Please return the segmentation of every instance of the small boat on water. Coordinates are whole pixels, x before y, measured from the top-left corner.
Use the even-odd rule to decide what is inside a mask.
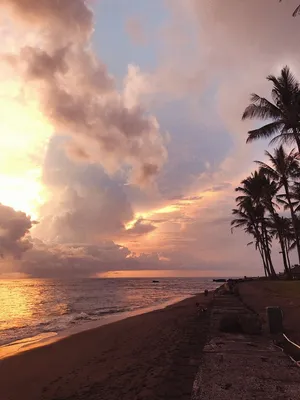
[[[159,280],[154,280],[151,282],[155,283],[159,283]]]
[[[213,282],[224,283],[228,280],[225,279],[213,279]]]

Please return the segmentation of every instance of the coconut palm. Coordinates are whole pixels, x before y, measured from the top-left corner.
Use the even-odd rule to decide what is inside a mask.
[[[260,161],[256,161],[259,165],[263,173],[278,183],[278,188],[282,188],[284,191],[284,196],[286,203],[291,215],[293,230],[295,237],[296,245],[299,261],[300,264],[300,245],[298,227],[297,218],[293,201],[291,189],[291,182],[300,178],[300,172],[298,160],[298,153],[296,153],[294,149],[287,153],[282,146],[274,150],[274,156],[267,151],[264,153],[269,157],[270,165]]]
[[[235,190],[242,193],[236,200],[241,202],[245,197],[250,196],[256,205],[262,205],[269,214],[269,225],[263,229],[270,227],[273,229],[273,234],[278,240],[280,245],[284,268],[287,275],[289,275],[289,268],[284,237],[281,230],[280,217],[277,211],[278,206],[274,201],[280,186],[277,182],[271,179],[261,170],[253,172],[249,177],[242,181],[242,185]]]
[[[287,65],[281,71],[280,77],[276,77],[272,75],[267,76],[267,80],[273,83],[273,87],[271,92],[272,102],[267,99],[256,94],[251,94],[251,104],[245,110],[242,116],[242,120],[249,119],[260,119],[268,122],[263,126],[248,132],[247,144],[248,143],[258,139],[272,138],[271,143],[278,141],[289,144],[296,142],[300,153],[300,104],[299,83],[295,77],[291,72]]]
[[[269,213],[269,218],[268,223],[269,227],[273,225],[275,229],[273,235],[277,238],[280,245],[284,268],[286,274],[290,277],[290,272],[288,255],[287,253],[285,239],[284,235],[282,218],[278,213],[278,206],[274,201],[280,187],[277,182],[271,179],[266,175],[264,173],[262,169],[260,169],[259,174],[260,178],[261,190],[261,196],[260,201],[264,206]]]
[[[287,277],[291,277],[291,267],[289,253],[291,244],[294,242],[294,235],[291,229],[291,219],[280,216],[277,212],[271,216],[269,223],[269,228],[271,231],[271,233],[279,242],[281,249],[280,253],[282,254],[283,260],[284,270]]]
[[[293,17],[298,16],[296,15],[300,14],[300,5],[298,6],[297,7],[294,11],[293,13]]]
[[[234,228],[244,228],[245,233],[249,234],[253,236],[255,240],[255,248],[259,250],[262,260],[266,277],[267,276],[271,276],[270,263],[269,259],[270,253],[267,253],[265,243],[262,233],[259,228],[259,223],[258,210],[254,208],[252,203],[249,198],[249,201],[244,203],[243,206],[237,209],[233,209],[232,214],[236,217],[231,221],[232,232]],[[268,241],[268,245],[271,243]]]
[[[295,208],[295,212],[298,213],[300,212],[300,182],[294,182],[294,183],[291,189],[291,196],[293,203],[293,204]],[[284,205],[286,209],[287,207],[286,201]]]
[[[292,226],[291,219],[286,217],[281,217],[281,223],[280,221],[281,226],[282,234],[284,238],[285,245],[288,263],[289,268],[291,271],[291,264],[289,256],[289,253],[291,248],[291,244],[295,241],[292,229]]]
[[[265,271],[270,276],[276,276],[271,257],[271,251],[270,249],[272,236],[268,230],[267,218],[265,215],[267,208],[262,200],[264,193],[262,182],[267,179],[262,173],[255,171],[253,174],[242,181],[240,186],[235,190],[241,194],[236,199],[238,209],[233,210],[233,214],[240,218],[235,218],[232,222],[232,227],[243,227],[245,232],[253,235],[255,239],[255,244],[261,255]]]
[[[300,5],[294,10],[293,15],[293,17],[298,16],[296,15],[300,14]],[[279,0],[279,2],[282,2],[282,0]]]

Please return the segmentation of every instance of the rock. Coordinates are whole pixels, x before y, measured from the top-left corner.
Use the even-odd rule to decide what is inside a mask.
[[[261,334],[262,330],[262,324],[259,318],[256,314],[245,314],[239,316],[239,324],[242,332],[246,334],[253,335],[257,335]]]
[[[239,321],[239,315],[234,313],[230,313],[225,315],[221,318],[219,327],[220,331],[230,333],[241,333],[241,327]]]

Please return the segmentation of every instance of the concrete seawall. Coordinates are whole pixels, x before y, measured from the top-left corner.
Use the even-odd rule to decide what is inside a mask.
[[[253,335],[241,333],[228,333],[220,331],[220,322],[227,314],[249,316],[252,312],[235,296],[231,294],[226,294],[217,291],[213,300],[208,337],[208,341],[204,348],[201,363],[193,385],[192,400],[230,400],[234,399],[253,400],[300,400],[300,368],[286,355],[277,347],[273,345],[271,338],[267,334]]]

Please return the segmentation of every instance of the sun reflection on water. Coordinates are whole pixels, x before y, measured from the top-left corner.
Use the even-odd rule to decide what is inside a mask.
[[[49,307],[51,304],[51,314],[62,315],[68,311],[68,306],[66,302],[62,301],[62,296],[57,297],[60,301],[55,300],[57,290],[53,286],[53,290],[50,292],[44,288],[49,286],[49,280],[45,286],[45,280],[30,280],[24,280],[24,285],[20,285],[20,281],[8,280],[4,280],[0,281],[0,330],[12,329],[26,326],[35,320],[41,323],[46,320],[49,311]]]

